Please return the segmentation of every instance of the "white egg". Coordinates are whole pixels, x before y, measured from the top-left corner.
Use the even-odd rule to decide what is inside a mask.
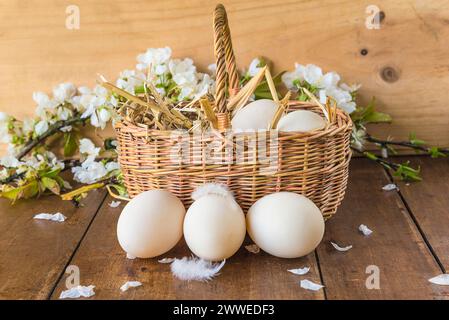
[[[246,232],[245,216],[242,210],[235,200],[230,196],[225,196],[217,194],[207,194],[202,196],[193,203],[188,210],[184,222],[184,237],[188,246],[193,253],[199,257],[211,261],[217,261],[229,258],[238,251],[244,240]]]
[[[250,103],[237,112],[233,118],[232,117],[231,124],[233,129],[244,130],[252,129],[253,130],[264,130],[268,129],[275,114],[277,110],[277,105],[273,100],[265,99],[261,99]]]
[[[323,128],[327,125],[325,119],[316,113],[306,110],[296,110],[298,111],[291,112],[281,118],[278,123],[277,128],[279,131],[288,132],[306,132]]]
[[[117,226],[117,234],[119,243],[125,252],[132,256],[140,258],[148,258],[158,256],[165,253],[175,246],[182,236],[182,229],[185,213],[185,209],[181,201],[174,195],[168,191],[162,190],[152,190],[141,193],[131,200],[124,208],[119,218]]]
[[[318,207],[310,200],[306,197],[292,192],[280,192],[265,196],[253,204],[249,210],[247,216],[247,224],[248,232],[253,241],[263,250],[272,255],[283,258],[295,258],[304,256],[313,251],[321,241],[324,233],[324,219]]]

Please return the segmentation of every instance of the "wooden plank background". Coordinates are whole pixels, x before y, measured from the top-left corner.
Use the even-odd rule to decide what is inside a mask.
[[[376,133],[382,137],[390,135],[396,138],[405,138],[409,131],[415,131],[418,136],[434,144],[449,145],[449,55],[446,50],[449,37],[449,0],[396,1],[378,0],[374,3],[385,13],[379,30],[370,30],[365,27],[366,9],[374,1],[322,0],[313,1],[237,0],[222,0],[228,10],[235,50],[240,66],[246,66],[253,57],[260,55],[268,56],[274,61],[276,70],[292,69],[294,62],[319,64],[326,71],[337,70],[347,82],[363,83],[360,101],[365,102],[375,95],[380,109],[391,114],[395,121],[393,126],[377,126]],[[50,91],[53,86],[63,81],[71,81],[79,85],[93,85],[98,72],[113,80],[123,68],[134,68],[136,55],[148,47],[171,46],[176,57],[191,56],[202,70],[213,61],[211,19],[216,1],[196,0],[76,0],[1,0],[0,5],[0,110],[8,112],[20,118],[33,113],[32,92],[37,90]],[[68,30],[65,26],[67,5],[79,5],[81,15],[80,30]]]

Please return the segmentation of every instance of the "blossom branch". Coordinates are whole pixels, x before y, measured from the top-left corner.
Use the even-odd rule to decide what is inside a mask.
[[[411,167],[409,161],[401,164],[394,162],[378,156],[370,152],[366,151],[361,151],[356,148],[352,148],[352,150],[381,165],[386,169],[393,171],[393,175],[403,180],[408,181],[421,181],[422,179],[420,176],[420,170],[419,166],[417,169]]]
[[[84,162],[79,159],[70,159],[62,161],[64,162],[64,169],[61,171],[65,171],[74,167],[80,166],[80,165]],[[98,161],[104,161],[102,160],[112,161],[117,159],[117,156],[111,156],[109,157],[98,157],[93,160]]]
[[[449,148],[439,148],[435,149],[435,147],[429,147],[421,144],[417,144],[411,141],[400,141],[382,140],[374,137],[368,134],[365,136],[366,141],[380,145],[382,147],[387,147],[388,145],[399,146],[405,147],[431,154],[436,150],[445,155],[449,155]]]
[[[17,172],[2,180],[0,180],[0,184],[8,184],[14,181],[14,180],[22,178],[25,174],[25,172],[19,173],[18,174]]]
[[[41,135],[34,139],[30,140],[18,154],[16,159],[20,160],[26,155],[33,149],[37,146],[43,142],[48,138],[59,131],[63,127],[75,124],[79,122],[84,123],[85,119],[82,119],[81,116],[79,116],[66,120],[62,120],[58,121],[49,127],[50,128]]]

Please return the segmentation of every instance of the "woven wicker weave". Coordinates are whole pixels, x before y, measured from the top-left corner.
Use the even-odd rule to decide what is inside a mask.
[[[268,148],[267,153],[276,152],[276,166],[270,174],[264,172],[268,164],[250,160],[253,155],[245,149],[243,163],[236,163],[236,148],[238,133],[232,139],[233,153],[224,164],[213,164],[206,160],[206,146],[211,140],[210,135],[189,135],[191,155],[190,161],[173,161],[173,132],[143,128],[125,120],[117,123],[115,128],[119,145],[119,161],[130,197],[151,189],[168,189],[177,196],[188,206],[191,202],[191,194],[195,187],[204,183],[213,181],[226,184],[234,194],[237,201],[245,211],[257,200],[265,195],[280,191],[289,191],[306,195],[319,207],[326,219],[335,213],[344,196],[347,182],[349,161],[351,156],[350,147],[350,138],[352,123],[348,115],[341,110],[337,110],[335,121],[327,125],[325,129],[304,133],[280,132],[275,149]],[[222,5],[218,5],[214,14],[215,48],[217,67],[215,106],[221,130],[229,126],[229,116],[226,109],[227,99],[238,91],[238,77],[225,10]],[[323,115],[321,109],[314,104],[295,101],[289,101],[288,112],[300,109],[307,109]],[[266,132],[267,141],[270,133]]]

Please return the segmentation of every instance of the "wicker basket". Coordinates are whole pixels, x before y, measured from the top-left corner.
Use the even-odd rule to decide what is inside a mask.
[[[321,210],[326,219],[332,216],[343,199],[347,183],[349,162],[351,157],[350,138],[352,123],[348,115],[341,110],[337,110],[334,121],[324,129],[305,133],[279,132],[275,147],[269,147],[266,151],[267,155],[276,154],[276,165],[273,172],[266,174],[267,164],[255,159],[247,149],[243,150],[244,161],[237,162],[236,158],[238,133],[229,141],[223,136],[224,141],[232,145],[232,153],[223,164],[213,164],[205,160],[206,145],[211,141],[210,135],[194,135],[190,132],[189,141],[192,156],[189,161],[173,161],[173,132],[154,129],[147,129],[124,120],[115,125],[119,147],[119,161],[130,197],[151,189],[168,189],[182,200],[186,206],[192,202],[191,193],[198,185],[213,181],[226,184],[234,194],[237,201],[245,211],[258,199],[273,192],[290,191],[305,195],[311,199]],[[229,117],[225,110],[228,99],[238,92],[239,82],[225,9],[222,5],[217,5],[214,16],[214,39],[217,68],[215,106],[221,130],[229,126]],[[315,104],[296,101],[289,101],[288,111],[307,109],[322,114],[322,110]],[[267,130],[265,139],[269,140],[270,131]]]

